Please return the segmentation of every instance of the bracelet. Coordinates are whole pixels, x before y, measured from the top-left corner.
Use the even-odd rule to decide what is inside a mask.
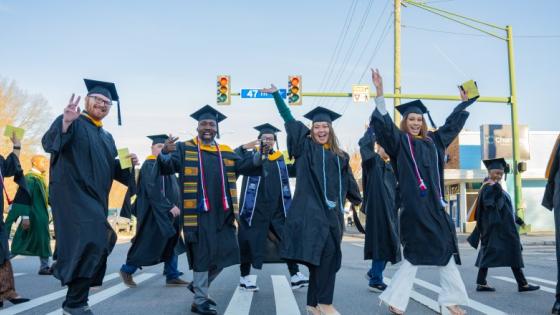
[[[21,150],[21,146],[13,146],[13,149],[16,150]]]

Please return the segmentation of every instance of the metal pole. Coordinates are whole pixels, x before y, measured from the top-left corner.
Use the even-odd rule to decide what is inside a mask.
[[[514,177],[515,199],[515,206],[517,215],[523,219],[524,217],[523,199],[522,192],[522,183],[521,174],[518,169],[518,163],[520,162],[519,139],[517,104],[516,92],[515,71],[514,58],[513,43],[512,26],[506,26],[507,36],[508,59],[509,69],[510,95],[512,136],[513,140],[513,167]]]
[[[399,97],[402,91],[401,90],[400,69],[401,61],[401,0],[395,0],[394,3],[394,96],[395,94],[394,103],[394,121],[397,126],[400,125],[401,116],[397,110],[397,106],[401,104],[401,100]]]

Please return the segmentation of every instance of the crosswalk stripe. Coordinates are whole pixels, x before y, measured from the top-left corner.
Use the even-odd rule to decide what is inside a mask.
[[[21,276],[26,274],[24,273],[14,273],[14,277],[16,277]]]
[[[469,298],[469,303],[468,307],[472,308],[485,314],[500,315],[507,315],[507,313],[505,313],[497,309],[487,305],[481,303],[476,301]],[[428,282],[424,281],[420,279],[416,279],[415,282],[418,285],[439,294],[441,290],[441,288]]]
[[[529,280],[531,280],[547,284],[551,285],[556,286],[557,283],[553,281],[551,281],[536,277],[525,277]]]
[[[410,298],[427,307],[435,312],[439,314],[440,312],[440,307],[438,302],[432,299],[413,290],[412,289],[410,296]],[[384,281],[388,284],[390,284],[391,280],[390,278],[384,277]],[[443,310],[442,308],[443,314],[448,314],[448,310],[447,309]]]
[[[88,304],[90,307],[101,302],[118,294],[130,288],[122,283],[118,284],[103,290],[98,293],[91,295],[89,298]],[[142,273],[134,278],[134,281],[138,284],[143,282],[155,276],[155,273]],[[58,309],[54,311],[47,314],[48,315],[59,315],[62,313],[62,309]]]
[[[350,243],[351,245],[359,247],[364,248],[364,244],[356,243]]]
[[[516,280],[508,277],[496,276],[492,276],[493,278],[498,279],[503,281],[517,284]],[[540,288],[542,291],[554,294],[556,293],[556,290],[551,288],[547,287],[541,285]]]
[[[276,314],[289,315],[301,315],[299,308],[292,290],[290,285],[286,277],[282,275],[272,275],[271,277],[272,279],[274,294],[276,310]]]
[[[11,315],[20,313],[31,309],[43,304],[62,298],[66,295],[67,289],[68,288],[64,288],[64,289],[33,299],[28,302],[16,305],[0,311],[0,315]],[[112,280],[119,277],[118,273],[111,273],[113,274],[106,275],[103,280],[104,282]]]
[[[225,312],[224,315],[238,315],[249,314],[251,306],[253,295],[254,292],[250,291],[246,291],[238,286],[235,291]],[[249,275],[250,280],[254,283],[256,283],[257,275]]]

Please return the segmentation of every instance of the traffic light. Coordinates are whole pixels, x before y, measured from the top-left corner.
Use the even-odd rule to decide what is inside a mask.
[[[289,76],[288,89],[288,99],[289,105],[302,105],[301,88],[302,84],[301,83],[301,76],[297,75],[293,76]]]
[[[231,94],[230,85],[230,76],[228,75],[219,75],[217,78],[217,104],[220,105],[230,105],[231,103],[231,97],[230,92]]]

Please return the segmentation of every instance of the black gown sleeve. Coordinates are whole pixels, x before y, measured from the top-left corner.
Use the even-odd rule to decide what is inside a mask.
[[[486,212],[480,214],[482,217],[487,219],[487,226],[491,226],[500,223],[500,216],[498,211],[504,207],[504,200],[503,191],[500,184],[497,183],[493,185],[488,185],[484,187],[481,193],[481,203],[482,209],[478,209]]]
[[[43,136],[42,141],[42,145],[45,152],[52,154],[55,158],[71,141],[75,132],[76,124],[79,123],[78,120],[74,121],[69,127],[66,133],[62,133],[62,122],[63,116],[61,115],[55,119],[55,120],[47,131]]]
[[[346,197],[352,204],[356,206],[362,203],[362,197],[360,193],[359,187],[356,181],[350,166],[348,164],[348,168],[347,170],[348,174],[347,179],[348,183],[347,184],[348,189]]]
[[[465,111],[467,107],[476,101],[476,98],[463,102],[457,105],[453,111],[447,118],[444,125],[434,132],[434,136],[438,141],[441,146],[443,146],[443,149],[447,148],[453,141],[457,136],[463,128],[469,116],[469,112]]]
[[[142,170],[143,173],[141,174],[142,182],[141,184],[146,191],[149,201],[149,202],[153,209],[163,214],[167,214],[175,206],[180,206],[175,204],[163,194],[163,184],[164,178],[160,174],[158,166],[155,162],[153,165],[146,168]]]
[[[238,159],[235,159],[235,165],[236,175],[238,176],[242,175],[247,176],[258,176],[262,175],[262,164],[257,164],[257,159],[261,157],[254,152],[247,152],[241,156],[237,155]]]
[[[181,173],[182,163],[183,160],[182,155],[183,150],[182,149],[182,144],[178,143],[175,151],[166,154],[162,153],[158,155],[157,159],[157,163],[159,170],[160,175],[171,175],[177,173]]]
[[[11,177],[22,171],[22,170],[18,156],[12,152],[5,159],[1,156],[0,155],[1,162],[0,160],[1,171],[2,175],[4,178]]]
[[[372,159],[375,157],[376,153],[374,150],[375,139],[375,135],[372,128],[368,128],[361,139],[359,141],[360,152],[361,158],[363,163]]]
[[[287,143],[288,151],[290,158],[294,157],[296,159],[303,154],[305,142],[309,139],[309,134],[310,130],[301,122],[296,120],[292,120],[285,123],[285,127],[287,135]]]
[[[370,127],[372,124],[376,135],[377,141],[385,150],[392,160],[396,160],[399,153],[400,148],[401,144],[401,132],[396,126],[391,118],[388,113],[383,115],[375,108],[371,118]]]

